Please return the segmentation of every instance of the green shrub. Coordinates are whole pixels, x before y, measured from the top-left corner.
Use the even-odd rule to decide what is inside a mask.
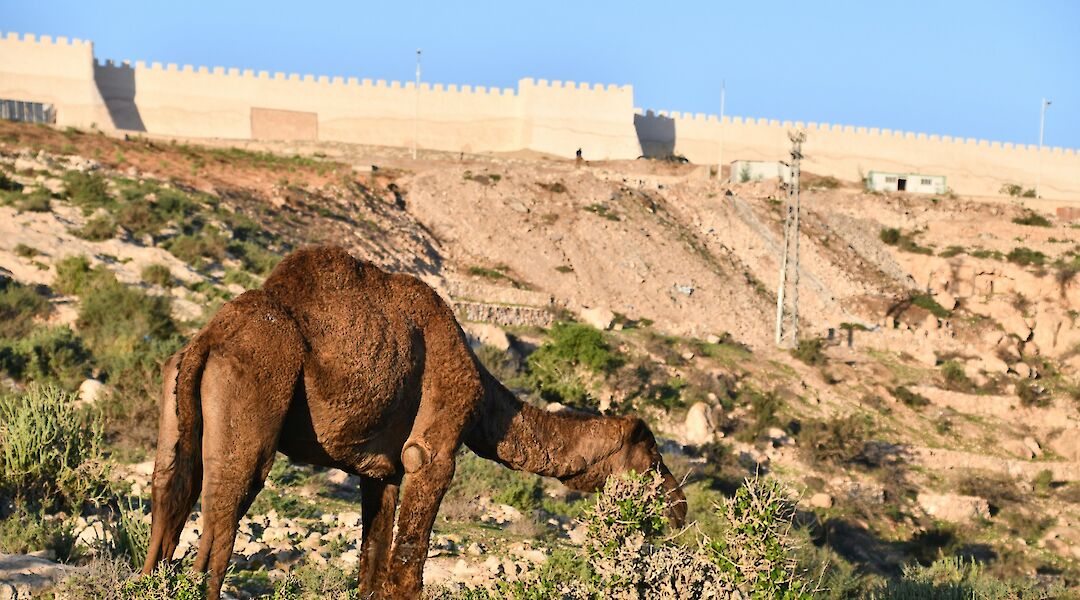
[[[251,241],[242,241],[228,245],[228,252],[240,260],[242,265],[245,270],[263,277],[267,277],[282,259],[280,255],[270,251]]]
[[[126,560],[133,569],[141,568],[149,550],[150,524],[143,520],[144,513],[138,501],[129,498],[119,505],[119,512],[109,524],[109,529],[111,534],[109,546],[107,550],[110,555],[120,559]]]
[[[1024,379],[1017,382],[1016,387],[1016,392],[1022,405],[1026,407],[1046,407],[1050,405],[1051,397],[1043,387],[1030,380]]]
[[[928,566],[910,565],[905,567],[901,578],[887,580],[885,584],[871,594],[871,598],[878,600],[1027,600],[1057,598],[1064,590],[1041,588],[1034,579],[1006,581],[996,578],[984,571],[980,563],[975,560],[956,556],[941,558]]]
[[[198,267],[202,266],[207,259],[220,263],[227,257],[227,239],[215,229],[207,227],[198,233],[180,235],[169,240],[163,245],[166,250],[187,264]]]
[[[112,218],[106,215],[100,215],[91,219],[81,228],[74,232],[77,237],[91,241],[103,241],[114,238],[116,232],[116,226]]]
[[[537,185],[543,189],[549,192],[562,194],[568,192],[565,184],[560,181],[557,181],[552,183],[538,183]]]
[[[98,173],[87,173],[75,171],[69,171],[64,174],[63,179],[66,185],[67,197],[71,203],[81,208],[86,215],[99,208],[110,208],[114,207],[114,200],[108,195],[106,179]]]
[[[593,555],[607,555],[636,536],[651,539],[663,532],[667,524],[667,503],[661,477],[657,471],[639,475],[632,471],[625,474],[609,477],[602,491],[585,513],[585,521],[588,530],[587,549]]]
[[[736,589],[746,590],[751,598],[762,598],[791,600],[812,598],[811,586],[805,574],[799,571],[795,552],[797,547],[791,528],[795,513],[795,503],[776,479],[755,478],[747,480],[733,498],[725,499],[718,509],[718,515],[724,525],[724,536],[706,545],[713,562],[719,566],[723,575]]]
[[[528,365],[533,379],[542,396],[549,401],[557,401],[574,406],[586,406],[591,404],[588,390],[581,378],[581,370],[599,375],[606,375],[622,364],[621,358],[611,351],[599,330],[583,324],[560,322],[553,325],[549,333],[550,339],[528,357]]]
[[[1014,218],[1011,222],[1018,224],[1027,226],[1048,227],[1052,226],[1051,222],[1046,217],[1031,210],[1027,210],[1024,215]]]
[[[66,325],[58,327],[37,327],[21,338],[10,340],[0,340],[0,369],[14,379],[21,381],[46,383],[55,382],[68,389],[77,387],[89,374],[89,370],[92,363],[92,356],[83,343]]]
[[[76,397],[53,386],[31,385],[24,394],[0,398],[0,489],[6,495],[18,498],[34,506],[78,508],[87,502],[100,500],[108,489],[108,467],[102,460],[102,445],[103,437],[100,419],[74,405]]]
[[[512,505],[528,516],[544,502],[543,485],[541,478],[535,475],[511,470],[496,463],[478,458],[470,452],[463,451],[457,456],[456,474],[447,493],[447,510],[451,512],[455,509],[449,504],[471,505],[475,499],[484,496],[489,496],[497,503]]]
[[[140,274],[141,279],[146,283],[167,288],[173,287],[174,281],[171,271],[167,266],[157,263],[146,265],[141,271]]]
[[[119,600],[203,600],[205,596],[206,584],[206,575],[193,572],[173,563],[163,562],[151,573],[123,581],[120,587]]]
[[[930,405],[930,400],[924,396],[912,391],[904,386],[899,386],[889,390],[895,398],[907,406],[914,408],[920,408]]]
[[[9,338],[18,338],[26,335],[34,326],[35,319],[43,316],[51,311],[51,307],[47,299],[32,288],[9,279],[0,278],[0,343]]]
[[[950,317],[952,313],[947,309],[942,306],[929,294],[919,294],[911,296],[910,300],[911,304],[929,311],[933,315],[938,318],[944,319]]]
[[[45,188],[36,188],[31,193],[13,192],[8,192],[0,194],[0,203],[12,206],[19,212],[47,212],[51,210],[51,194]]]
[[[164,340],[173,336],[177,330],[171,316],[171,303],[169,298],[149,295],[139,289],[126,286],[118,281],[109,271],[99,273],[83,286],[77,326],[83,337],[96,355],[106,361],[132,353],[144,347],[149,340]]]
[[[963,246],[951,245],[944,250],[938,253],[938,256],[945,258],[950,258],[966,252],[966,250]]]
[[[1045,264],[1047,260],[1046,255],[1040,251],[1033,250],[1025,247],[1016,247],[1006,255],[1006,259],[1010,262],[1023,266],[1035,265],[1036,266],[1041,266]]]
[[[748,412],[752,419],[752,423],[747,424],[739,431],[738,436],[740,440],[750,442],[754,441],[766,433],[769,428],[782,426],[781,414],[785,406],[784,400],[774,391],[762,391],[750,385],[744,385],[737,393],[736,402],[740,405],[747,405]]]
[[[820,338],[813,338],[799,340],[797,347],[791,350],[791,355],[798,360],[810,366],[820,366],[828,363],[828,358],[824,353],[825,341]]]
[[[854,414],[848,416],[822,420],[808,420],[802,423],[798,436],[801,446],[807,451],[814,462],[838,465],[849,465],[855,463],[867,463],[869,459],[867,452],[867,444],[874,434],[873,422],[867,416]]]
[[[97,279],[111,276],[103,266],[91,268],[89,260],[83,255],[67,257],[59,261],[56,265],[57,274],[52,287],[62,294],[81,295]]]
[[[903,251],[919,254],[929,255],[933,255],[933,250],[929,248],[920,246],[915,240],[915,236],[919,232],[909,233],[905,233],[897,228],[884,228],[879,231],[879,236],[883,243],[894,246]]]
[[[360,598],[359,592],[354,589],[356,574],[347,572],[339,567],[331,565],[321,566],[308,563],[292,569],[275,585],[271,600],[351,600]]]
[[[1013,183],[1007,183],[1002,185],[998,192],[1001,194],[1005,194],[1014,197],[1035,197],[1035,190],[1030,188],[1026,190],[1020,185]]]
[[[32,259],[40,255],[42,253],[35,248],[19,242],[14,249],[15,254],[20,257],[28,259]]]
[[[942,362],[940,366],[946,389],[962,392],[970,392],[976,387],[972,381],[967,376],[963,365],[958,362],[953,360]]]
[[[68,561],[75,557],[76,552],[74,527],[76,521],[72,518],[66,518],[61,515],[49,517],[43,509],[31,510],[22,503],[17,503],[13,512],[0,521],[0,552],[11,554],[23,554],[42,551],[53,551],[59,560]]]

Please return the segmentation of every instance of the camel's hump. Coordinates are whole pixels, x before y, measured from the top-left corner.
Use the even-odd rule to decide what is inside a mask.
[[[297,292],[323,291],[357,289],[374,275],[386,275],[375,266],[351,256],[344,248],[336,246],[312,246],[299,249],[286,256],[271,273],[262,288],[275,295],[295,296]]]

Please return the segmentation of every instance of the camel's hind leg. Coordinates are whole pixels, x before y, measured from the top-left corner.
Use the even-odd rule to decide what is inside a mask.
[[[359,587],[362,598],[372,598],[378,591],[378,586],[387,573],[400,485],[400,478],[382,479],[363,477],[361,485],[363,525],[360,564],[360,583]]]
[[[149,574],[161,560],[172,560],[184,525],[197,499],[201,483],[201,463],[199,455],[184,456],[178,437],[181,430],[177,408],[176,385],[181,353],[177,353],[166,362],[163,369],[163,387],[159,420],[158,447],[152,485],[152,531],[143,572]],[[194,440],[189,446],[196,454],[199,448],[198,440]]]
[[[231,355],[219,356],[212,353],[205,367],[202,384],[203,423],[203,447],[202,532],[194,569],[200,572],[209,571],[208,598],[217,598],[234,545],[238,522],[261,489],[274,459],[279,435],[292,395],[292,386],[273,378],[265,379],[259,371],[259,366]]]

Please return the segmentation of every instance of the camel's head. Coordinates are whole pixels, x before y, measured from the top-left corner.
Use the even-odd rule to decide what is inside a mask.
[[[622,445],[610,458],[611,474],[633,470],[638,473],[644,473],[651,470],[659,470],[663,478],[669,504],[669,512],[668,517],[672,525],[677,528],[682,526],[685,521],[687,510],[686,499],[677,480],[673,476],[665,464],[658,448],[654,435],[644,421],[633,416],[623,419],[624,425],[622,429]]]

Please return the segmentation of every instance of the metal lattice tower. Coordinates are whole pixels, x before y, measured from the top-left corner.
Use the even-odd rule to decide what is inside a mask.
[[[785,348],[795,348],[798,340],[798,287],[799,275],[800,183],[800,163],[802,156],[801,147],[806,138],[805,131],[799,130],[788,134],[792,144],[791,180],[788,186],[788,195],[785,207],[784,238],[777,300],[776,345]]]

